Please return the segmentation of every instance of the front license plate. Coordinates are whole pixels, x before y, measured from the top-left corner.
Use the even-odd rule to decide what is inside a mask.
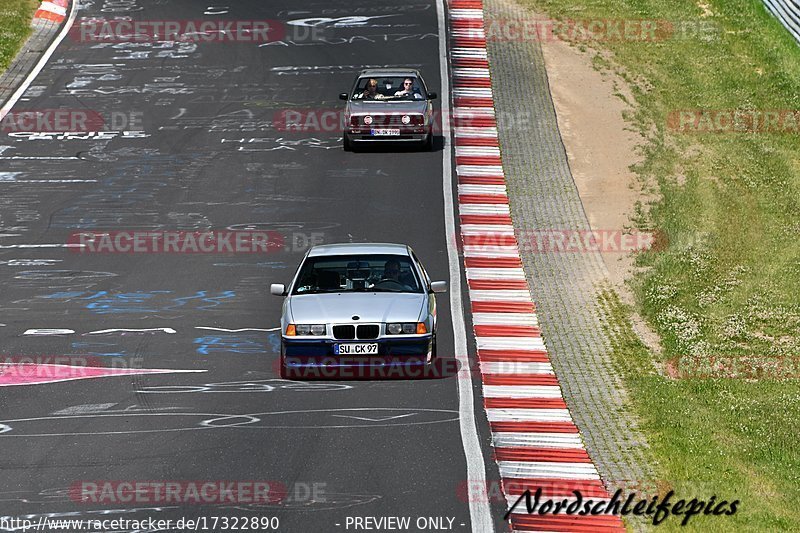
[[[400,129],[387,129],[383,128],[381,129],[371,129],[371,135],[376,136],[400,136]]]
[[[378,355],[378,343],[348,343],[346,344],[334,344],[334,353],[337,355]]]

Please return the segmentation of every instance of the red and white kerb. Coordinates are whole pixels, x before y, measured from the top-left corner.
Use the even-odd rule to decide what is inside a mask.
[[[486,43],[482,0],[449,0],[453,96],[453,124],[462,244],[483,386],[484,402],[493,437],[493,449],[509,506],[528,488],[533,493],[541,486],[547,498],[571,499],[573,489],[595,499],[610,498],[583,444],[578,430],[565,403],[540,332],[535,308],[524,273],[511,218],[499,144]],[[593,516],[528,514],[523,503],[515,508],[510,520],[514,531],[625,531],[618,516]]]
[[[68,6],[68,0],[54,0],[42,2],[33,17],[52,21],[57,23],[61,23],[65,19]]]

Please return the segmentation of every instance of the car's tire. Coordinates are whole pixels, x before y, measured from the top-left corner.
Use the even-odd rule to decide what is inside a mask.
[[[352,152],[353,150],[353,145],[349,138],[347,134],[343,134],[343,147],[344,151],[348,152]]]
[[[422,142],[421,146],[423,151],[432,151],[433,149],[433,145],[434,137],[432,133],[429,133],[425,141]]]

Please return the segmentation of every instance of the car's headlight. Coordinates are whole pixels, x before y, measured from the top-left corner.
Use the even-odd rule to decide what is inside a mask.
[[[297,336],[324,336],[326,333],[326,326],[323,324],[298,324],[294,326],[294,331]],[[291,335],[288,330],[290,329],[287,327],[287,335]],[[290,324],[290,328],[292,327]]]
[[[386,333],[391,335],[404,334],[427,334],[427,329],[424,323],[420,322],[418,323],[388,323],[386,327]]]

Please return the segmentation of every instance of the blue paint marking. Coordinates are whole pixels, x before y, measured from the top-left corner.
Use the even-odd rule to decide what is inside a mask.
[[[196,349],[198,354],[207,355],[214,352],[267,355],[276,353],[274,343],[271,338],[267,339],[270,346],[268,347],[263,336],[254,334],[220,334],[200,337],[194,339],[194,344],[199,345]],[[279,350],[280,339],[278,339],[278,348]]]
[[[209,310],[219,306],[226,301],[236,297],[235,291],[223,291],[219,293],[210,293],[206,291],[199,291],[193,295],[168,299],[164,302],[163,295],[172,294],[173,291],[142,291],[126,293],[112,293],[105,290],[95,292],[63,292],[55,293],[40,297],[42,298],[67,302],[75,300],[88,301],[84,307],[97,314],[127,314],[156,313],[178,309],[185,310]]]
[[[71,345],[72,349],[84,351],[88,355],[102,357],[123,357],[128,354],[124,351],[119,352],[101,351],[104,350],[109,350],[109,348],[117,345],[113,343],[85,342],[73,342]]]

